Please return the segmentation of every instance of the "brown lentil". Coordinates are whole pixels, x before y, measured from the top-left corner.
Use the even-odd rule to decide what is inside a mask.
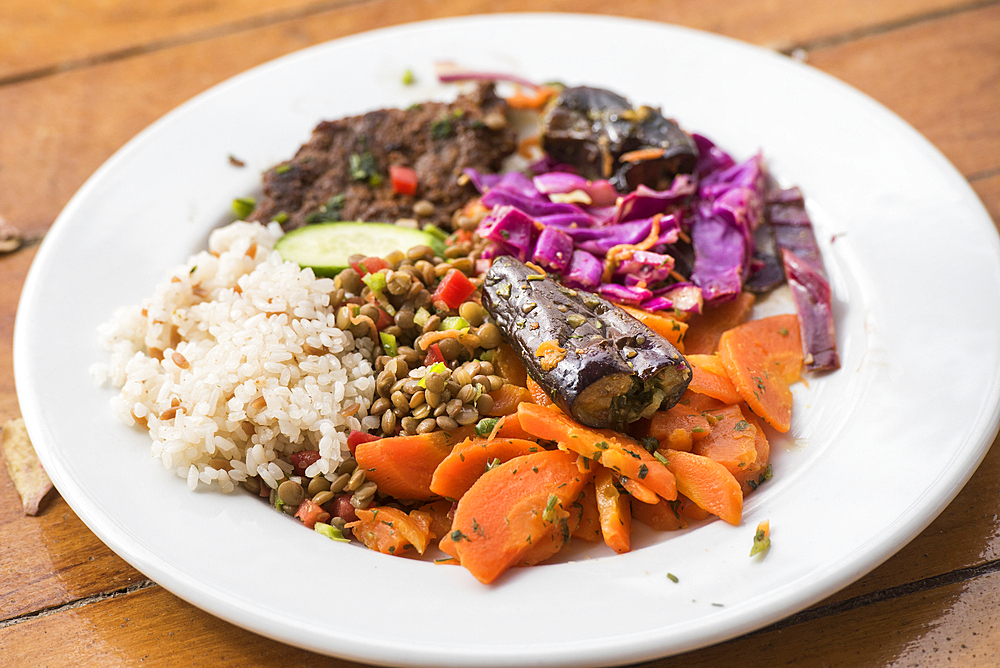
[[[417,426],[416,431],[419,434],[426,434],[435,431],[437,425],[435,419],[431,418],[427,418],[422,420]]]
[[[414,203],[412,209],[414,214],[420,217],[429,217],[435,214],[435,208],[434,204],[427,200],[419,200]]]
[[[441,322],[440,316],[436,315],[431,315],[427,320],[422,330],[424,334],[435,331],[439,329]]]
[[[380,425],[384,434],[391,434],[395,433],[396,421],[396,414],[390,410],[385,410],[382,414]]]
[[[285,504],[291,506],[297,506],[303,501],[305,494],[301,484],[291,480],[286,480],[279,485],[277,489],[278,498]]]
[[[480,339],[480,347],[487,349],[493,349],[498,347],[502,340],[502,336],[498,327],[491,322],[487,322],[480,327],[476,332]]]
[[[445,415],[441,415],[436,418],[436,423],[442,430],[449,431],[457,429],[459,426],[457,422],[449,416]]]
[[[484,317],[484,310],[480,305],[473,301],[466,301],[459,306],[459,315],[463,318],[473,327],[477,327],[482,324]]]
[[[346,486],[350,478],[350,474],[346,473],[343,473],[334,479],[331,483],[329,491],[334,494],[340,493]]]
[[[329,490],[325,490],[317,493],[312,498],[313,502],[319,505],[323,505],[331,500],[335,497],[335,493]]]
[[[352,491],[357,490],[365,481],[365,469],[358,467],[353,471],[349,480],[346,486],[346,489]]]
[[[475,270],[475,261],[468,257],[460,257],[452,260],[451,264],[453,268],[461,272],[467,276],[471,276]]]
[[[322,492],[330,490],[330,481],[320,475],[311,479],[307,487],[307,491],[310,496],[314,496]]]
[[[455,338],[447,338],[439,341],[438,344],[441,354],[448,362],[456,359],[465,351],[465,347]]]
[[[487,415],[491,412],[494,406],[494,399],[488,394],[483,393],[476,402],[476,408],[480,414]]]

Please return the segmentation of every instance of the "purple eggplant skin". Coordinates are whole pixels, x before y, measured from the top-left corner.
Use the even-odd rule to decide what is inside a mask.
[[[631,192],[641,184],[662,192],[669,189],[676,175],[693,173],[697,163],[698,150],[694,140],[675,123],[662,115],[659,110],[643,106],[635,110],[627,99],[611,91],[590,87],[571,87],[563,90],[546,112],[542,122],[541,146],[552,160],[574,167],[581,176],[590,179],[609,179],[620,192]],[[620,161],[621,155],[641,149],[660,149],[659,154],[654,157],[625,162]]]
[[[812,371],[834,370],[840,368],[832,310],[832,294],[810,219],[806,210],[803,196],[798,188],[775,190],[768,194],[767,218],[774,235],[775,244],[781,255],[784,271],[795,302],[803,343],[804,369]]]
[[[698,158],[698,150],[693,140],[673,121],[664,117],[660,111],[647,107],[641,107],[637,112],[638,120],[633,135],[639,149],[661,149],[663,154],[654,158],[621,163],[611,180],[612,184],[621,192],[631,192],[641,184],[658,191],[669,190],[676,176],[680,174],[691,174],[695,169]]]
[[[631,135],[634,124],[627,118],[632,111],[631,104],[624,97],[604,89],[582,86],[565,88],[547,111],[543,120],[542,147],[550,158],[558,162],[570,165],[577,169],[582,176],[589,179],[607,178],[619,155],[634,145]]]
[[[495,259],[483,282],[483,305],[523,362],[528,372],[562,410],[587,427],[622,429],[628,423],[674,405],[685,391],[692,376],[690,364],[669,341],[598,295],[565,287],[533,268],[510,256],[502,256]],[[565,353],[556,363],[536,354],[542,344],[554,340]]]

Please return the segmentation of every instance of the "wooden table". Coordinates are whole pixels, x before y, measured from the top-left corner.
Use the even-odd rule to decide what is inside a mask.
[[[0,259],[0,423],[19,415],[12,369],[11,340],[18,297],[37,244],[68,199],[103,161],[145,126],[186,99],[243,70],[297,49],[365,30],[422,19],[501,11],[573,11],[609,14],[611,3],[593,1],[437,0],[216,0],[212,2],[105,0],[4,0],[0,9],[0,213],[30,240],[25,247]],[[979,194],[995,220],[1000,220],[1000,0],[702,0],[617,0],[615,14],[674,23],[727,35],[796,56],[864,91],[903,117],[945,153]],[[965,489],[928,529],[882,566],[829,599],[768,628],[711,648],[647,664],[653,666],[1000,666],[1000,447],[994,447]],[[355,665],[297,650],[229,625],[183,602],[130,567],[101,543],[57,495],[50,496],[39,517],[24,517],[12,484],[0,473],[0,665],[335,665]]]

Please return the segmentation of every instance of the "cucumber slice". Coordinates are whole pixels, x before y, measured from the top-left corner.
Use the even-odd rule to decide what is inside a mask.
[[[317,276],[333,277],[348,266],[348,258],[355,254],[383,257],[393,251],[405,251],[417,245],[428,245],[438,254],[444,253],[444,244],[440,238],[428,232],[385,223],[351,222],[328,222],[307,225],[287,233],[276,242],[275,247],[283,259],[295,262],[304,268],[311,268]]]

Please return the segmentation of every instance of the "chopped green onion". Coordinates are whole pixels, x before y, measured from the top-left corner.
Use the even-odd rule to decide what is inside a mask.
[[[431,314],[425,308],[421,307],[414,314],[413,322],[419,327],[423,328],[430,317]]]
[[[244,220],[251,214],[255,207],[255,199],[252,197],[247,197],[243,198],[237,198],[233,200],[232,207],[239,220]]]
[[[314,530],[332,540],[343,542],[350,542],[349,539],[344,536],[340,529],[332,525],[320,522],[316,522],[314,525]]]
[[[413,72],[411,69],[407,69],[403,74],[402,79],[402,83],[407,86],[411,85],[415,83],[415,77]]]
[[[396,338],[394,335],[384,332],[380,332],[379,335],[385,354],[390,357],[395,357],[397,354],[397,343]]]
[[[499,421],[499,418],[483,418],[475,425],[475,433],[480,437],[486,437],[493,432],[493,430]]]
[[[380,270],[379,272],[369,273],[365,274],[361,279],[374,293],[381,293],[385,290],[387,285],[386,280],[386,274]]]
[[[443,319],[439,328],[439,330],[445,331],[446,330],[464,330],[470,328],[470,323],[464,318],[460,316],[450,316]]]
[[[543,516],[543,521],[548,522],[554,521],[555,513],[555,508],[559,498],[554,494],[549,497]]]

